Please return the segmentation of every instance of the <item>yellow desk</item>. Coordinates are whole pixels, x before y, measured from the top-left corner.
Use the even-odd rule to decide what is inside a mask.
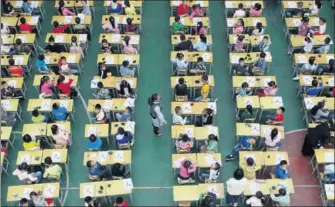
[[[229,43],[230,45],[234,45],[236,42],[238,38],[238,36],[241,34],[229,34]],[[246,35],[242,35],[244,36],[243,43],[245,45],[249,45],[250,43],[250,36],[248,34],[244,34]]]
[[[171,51],[170,61],[171,60],[177,59],[176,58],[177,53],[183,53],[184,55],[184,60],[190,62],[197,62],[197,59],[200,57],[202,57],[204,61],[204,62],[211,63],[213,62],[213,53],[211,52],[201,52],[193,51],[195,52],[178,51]]]
[[[75,1],[74,7],[76,8],[80,7],[78,8],[83,7],[83,5],[81,1],[79,0],[80,1]],[[88,5],[91,7],[95,6],[94,5],[94,1],[87,1]]]
[[[191,17],[182,17],[181,16],[180,21],[184,26],[189,27],[196,27],[197,23],[200,21],[202,22],[204,27],[209,27],[210,25],[210,21],[209,17],[194,17],[192,21],[190,18]],[[172,26],[172,25],[175,21],[175,17],[170,17],[170,26]]]
[[[200,193],[204,193],[211,192],[217,195],[217,199],[224,199],[225,197],[224,188],[224,184],[222,183],[209,183],[211,184],[206,183],[204,184],[199,184],[199,191]]]
[[[22,135],[28,134],[32,136],[46,136],[47,132],[47,123],[33,123],[29,124],[24,124],[23,127],[22,131]]]
[[[258,77],[252,76],[233,76],[233,87],[236,88],[240,88],[244,82],[247,82],[250,88],[262,88],[268,86],[268,82],[272,81],[277,82],[276,80],[276,76],[256,76]]]
[[[10,27],[16,27],[16,26],[18,22],[18,17],[11,17],[1,16],[1,22],[6,24]]]
[[[132,24],[139,25],[141,24],[141,15],[116,15],[112,14],[114,15],[104,15],[102,16],[102,20],[101,24],[105,24],[105,23],[109,22],[109,17],[112,16],[114,17],[115,21],[116,24],[120,24],[125,25],[127,24],[126,19],[129,18],[133,19]]]
[[[190,6],[189,7],[193,8],[192,7],[193,5],[198,4],[203,8],[206,7],[204,8],[208,8],[209,6],[209,1],[207,0],[200,0],[196,1],[187,1],[186,4]],[[170,0],[170,7],[178,7],[182,2],[183,1],[177,0]]]
[[[326,195],[327,201],[334,201],[334,184],[324,184]]]
[[[238,64],[240,58],[244,58],[246,64],[250,64],[256,62],[259,58],[260,52],[251,52],[249,53],[229,53],[229,57],[231,65],[232,64]],[[272,61],[272,56],[270,52],[266,52],[266,56],[265,59],[267,63],[271,63]]]
[[[332,75],[323,75],[321,76],[322,82],[324,87],[333,87],[335,86],[334,81],[334,76]]]
[[[142,7],[142,2],[143,4],[142,0],[133,0],[129,3],[132,3],[130,4],[136,8],[137,7]],[[104,0],[104,7],[109,7],[112,1],[110,0]],[[118,3],[123,4],[123,1],[119,0],[118,1]]]
[[[105,165],[112,165],[116,163],[120,163],[126,165],[130,165],[132,160],[131,159],[131,150],[126,150],[118,151],[112,150],[110,151],[98,151],[100,152],[95,151],[89,152],[85,152],[84,155],[83,165],[86,166],[87,161],[98,161],[100,164]]]
[[[248,17],[246,18],[241,18],[245,21],[244,22],[245,27],[255,27],[258,22],[262,23],[263,27],[266,27],[267,25],[266,18],[264,17]],[[227,18],[227,27],[233,27],[236,22],[237,24],[238,19],[241,19],[239,18]]]
[[[28,65],[29,61],[29,55],[13,55],[12,57],[15,61],[15,65],[26,66]],[[9,66],[9,62],[7,61],[11,58],[10,56],[2,55],[1,58],[1,65],[4,66]]]
[[[171,102],[171,113],[174,113],[177,106],[180,106],[182,109],[182,114],[193,115],[201,115],[203,110],[206,108],[210,108],[214,110],[214,114],[216,114],[216,103],[214,102],[207,102],[209,103],[203,102]]]
[[[256,123],[236,123],[236,135],[237,137],[244,136],[250,136],[259,137],[261,135],[260,124]]]
[[[294,189],[293,180],[291,179],[283,179],[285,180],[279,179],[268,179],[266,180],[266,184],[268,187],[269,190],[272,186],[276,186],[283,183],[287,183],[286,184],[288,188],[288,190],[290,194],[294,194],[295,193]],[[279,188],[277,188],[275,192],[276,193],[278,192]]]
[[[3,46],[4,45],[10,45],[14,44],[14,39],[15,35],[13,34],[1,34],[1,38]]]
[[[65,131],[70,134],[71,134],[71,122],[69,121],[65,121],[67,122],[59,122],[47,124],[47,136],[52,136],[51,128],[53,125],[57,125],[59,129],[61,129]]]
[[[294,56],[294,62],[296,65],[300,65],[303,64],[308,63],[309,58],[311,57],[315,57],[315,64],[322,65],[327,65],[331,59],[335,59],[335,58],[334,54],[306,54],[298,53],[300,54],[295,53]]]
[[[35,8],[39,8],[43,6],[42,5],[43,1],[39,0],[36,0],[28,2],[33,9]],[[23,1],[17,0],[14,1],[12,0],[10,2],[15,9],[22,9]]]
[[[116,134],[119,127],[123,127],[125,131],[129,131],[133,134],[135,134],[135,122],[133,121],[130,121],[126,122],[112,122],[111,125],[111,134],[112,136]]]
[[[221,154],[219,153],[202,153],[198,153],[196,154],[197,160],[197,167],[202,168],[210,168],[211,166],[217,162],[221,164]]]
[[[16,89],[21,89],[23,88],[23,84],[24,80],[23,77],[10,77],[6,78],[1,78],[1,81],[5,81],[7,84],[8,85]]]
[[[247,105],[251,105],[254,109],[260,108],[260,104],[259,97],[257,96],[246,96],[242,97],[236,97],[236,104],[238,109],[245,109]]]
[[[96,104],[100,104],[102,108],[108,111],[123,111],[128,107],[127,103],[127,99],[115,98],[116,99],[108,100],[91,99],[88,101],[87,110],[89,112],[94,112],[94,108]]]
[[[12,133],[12,126],[1,126],[0,131],[1,142],[2,141],[9,141]]]
[[[41,162],[42,164],[44,160],[42,160],[43,151],[41,150],[37,150],[39,151],[19,151],[18,154],[17,158],[16,165],[20,165],[22,162],[26,162],[29,165],[41,165]]]
[[[218,127],[210,126],[195,127],[194,125],[172,125],[171,130],[171,135],[173,139],[177,139],[180,138],[181,133],[182,134],[188,134],[190,138],[191,137],[198,141],[204,140],[208,140],[208,136],[211,134],[213,134],[217,136],[219,136],[219,134]]]
[[[34,76],[33,86],[39,88],[41,80],[44,76],[48,76],[53,83],[53,86],[56,87],[57,83],[58,76],[56,75],[50,74],[40,75],[42,74],[38,74]],[[68,82],[69,79],[73,79],[73,81],[71,85],[71,87],[76,87],[78,84],[78,77],[80,76],[74,75],[64,75],[65,79],[65,82]]]
[[[256,165],[261,166],[265,165],[264,164],[264,152],[258,151],[240,151],[239,154],[239,166],[241,166],[245,165],[246,161],[245,160],[250,157],[253,158],[256,164]]]
[[[109,42],[107,43],[116,44],[123,44],[124,37],[126,36],[130,37],[130,44],[137,45],[141,44],[140,43],[140,35],[131,35],[119,34],[105,33],[101,33],[99,39],[99,43],[102,43],[102,40],[105,39]]]
[[[272,192],[270,190],[273,186],[277,187],[276,186],[282,183],[286,183],[288,190],[290,194],[294,194],[294,188],[292,179],[284,179],[286,180],[278,179],[268,179],[264,180],[248,180],[248,182],[244,190],[244,196],[251,196],[255,195],[257,191],[261,191],[264,195],[268,195]],[[279,188],[277,188],[274,192],[274,193],[278,193]]]
[[[38,27],[39,21],[39,16],[24,16],[24,18],[26,18],[27,23],[31,25],[36,27],[37,25]],[[20,25],[20,21],[18,21],[18,25]]]
[[[45,56],[45,60],[46,64],[54,65],[58,65],[58,62],[61,57],[65,57],[68,63],[73,64],[79,64],[82,56],[81,55],[80,53],[46,53],[43,55]]]
[[[305,106],[305,109],[310,110],[321,101],[325,101],[325,104],[324,109],[333,110],[335,109],[334,100],[334,98],[320,97],[305,97],[303,101]]]
[[[170,78],[171,82],[171,88],[175,88],[175,87],[178,83],[179,78],[184,78],[185,84],[186,84],[188,88],[193,88],[197,87],[199,88],[204,84],[201,81],[201,77],[203,76],[182,76],[180,77],[174,76]],[[214,87],[215,86],[214,77],[213,75],[208,75],[208,84],[212,87]]]
[[[274,96],[276,97],[272,97],[268,96],[270,97],[260,97],[260,101],[261,109],[263,110],[267,110],[276,109],[282,106],[283,106],[283,102],[282,97]]]
[[[87,41],[87,34],[75,34],[57,33],[47,33],[45,40],[45,44],[46,43],[50,42],[48,41],[51,35],[52,36],[53,36],[55,40],[55,43],[68,44],[70,44],[72,42],[71,39],[74,35],[76,37],[78,42],[82,43],[86,43]]]
[[[56,15],[52,17],[51,25],[52,25],[54,21],[58,21],[60,25],[64,25],[69,24],[74,25],[76,24],[75,21],[76,16],[60,16]],[[91,25],[92,23],[92,16],[90,15],[84,15],[83,18],[84,19],[83,22],[85,25]]]
[[[67,149],[44,149],[43,152],[43,161],[41,162],[44,162],[44,159],[47,157],[51,157],[53,163],[58,163],[65,164],[67,163],[68,151]]]
[[[193,44],[195,44],[200,40],[200,36],[198,35],[185,35],[186,39],[186,40],[190,40]],[[181,42],[180,39],[180,35],[171,35],[171,39],[172,45],[176,45],[180,43]],[[206,35],[207,41],[211,42],[213,45],[212,35]]]
[[[94,76],[92,81],[91,82],[91,87],[94,86],[96,86],[93,88],[98,88],[97,85],[98,82],[102,82],[105,89],[106,88],[118,88],[122,80],[126,80],[130,85],[132,89],[136,89],[137,87],[137,78],[123,77],[121,77],[111,76],[104,79],[100,79],[102,78],[99,76]]]
[[[284,126],[268,125],[261,125],[261,137],[265,137],[265,135],[270,134],[273,129],[276,128],[278,129],[278,136],[281,137],[282,141],[285,137],[285,135]]]
[[[133,186],[131,178],[127,178],[129,179],[106,181],[95,182],[83,183],[80,184],[80,198],[85,198],[86,196],[97,197],[114,196],[131,194]]]
[[[7,196],[7,202],[12,202],[19,201],[22,199],[20,198],[25,198],[30,199],[29,193],[33,191],[38,192],[40,191],[44,193],[43,194],[44,198],[59,198],[60,194],[60,183],[46,183],[44,184],[22,185],[16,186],[10,186],[8,187]]]
[[[291,35],[290,38],[290,43],[293,48],[299,47],[303,47],[304,45],[304,41],[305,37],[300,35]],[[328,35],[316,35],[314,36],[313,37],[313,46],[320,46],[324,45],[324,41],[327,37],[332,38]],[[331,46],[333,44],[332,40],[331,42]]]
[[[4,111],[11,112],[18,112],[19,106],[19,99],[2,99],[1,102],[2,107],[6,110]]]
[[[85,137],[88,138],[91,134],[95,134],[98,137],[108,137],[109,133],[109,129],[108,124],[86,124],[85,127]]]
[[[262,0],[258,1],[247,1],[236,0],[232,1],[225,1],[225,8],[228,9],[238,9],[238,5],[241,3],[243,4],[243,8],[245,8],[250,9],[253,5],[257,3],[261,4],[262,8],[264,8],[264,4]]]
[[[191,154],[172,154],[172,168],[180,168],[180,165],[182,161],[186,159],[192,161],[193,164],[197,163],[197,154],[193,153]]]
[[[105,197],[106,195],[105,191],[106,187],[106,182],[104,181],[99,181],[101,182],[97,182],[81,183],[80,186],[80,198],[85,198],[86,196],[97,197]]]
[[[38,110],[42,111],[51,112],[52,110],[52,106],[54,103],[58,103],[60,106],[61,107],[65,107],[70,114],[73,110],[74,102],[73,104],[73,99],[29,99],[28,102],[27,112],[31,112],[37,107],[42,107]]]
[[[315,155],[317,163],[320,164],[334,163],[334,149],[316,149],[315,151]]]
[[[301,22],[301,18],[299,17],[294,17],[290,18],[285,18],[285,22],[287,29],[294,28],[298,28],[300,26]],[[315,27],[319,26],[319,17],[309,17],[309,24],[311,27]]]
[[[98,54],[97,63],[98,65],[100,62],[104,62],[108,65],[122,65],[123,61],[128,60],[130,65],[139,65],[140,63],[140,55],[138,54],[123,54],[117,55],[119,54],[101,53],[103,54]]]
[[[173,186],[173,199],[175,202],[190,201],[198,201],[199,199],[200,193],[198,185],[189,185],[187,186]]]
[[[289,157],[287,152],[279,151],[267,151],[269,152],[264,152],[264,165],[267,166],[275,166],[279,164],[281,160],[286,160],[288,163],[289,165]]]
[[[294,0],[292,1],[281,1],[282,5],[283,8],[286,9],[294,9],[298,8],[298,7],[297,3],[301,1],[297,0]],[[313,1],[312,1],[305,0],[300,2],[303,2],[303,8],[305,9],[309,9],[309,8],[313,3],[314,5],[314,1]]]

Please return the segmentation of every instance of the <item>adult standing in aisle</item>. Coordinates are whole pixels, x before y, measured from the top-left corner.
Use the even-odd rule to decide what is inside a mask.
[[[164,120],[164,116],[162,113],[162,108],[160,104],[160,101],[161,99],[158,93],[154,93],[148,100],[148,104],[150,105],[150,114],[152,121],[154,135],[158,137],[163,135],[160,132],[160,127],[166,124],[167,123],[165,119]]]

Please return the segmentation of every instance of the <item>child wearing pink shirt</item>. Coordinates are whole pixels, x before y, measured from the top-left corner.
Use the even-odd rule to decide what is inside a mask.
[[[41,79],[40,88],[40,92],[41,94],[45,94],[47,96],[51,96],[53,93],[52,88],[52,84],[49,76],[43,76]]]
[[[234,47],[234,51],[232,52],[245,52],[245,48],[244,50],[243,45],[244,36],[243,35],[239,35],[237,39]]]
[[[106,32],[110,33],[119,34],[120,32],[118,24],[116,23],[114,17],[112,16],[110,16],[108,20],[109,20],[109,21],[105,23],[102,27],[105,31]]]
[[[233,29],[232,30],[233,34],[242,34],[244,31],[244,23],[243,19],[239,18],[241,19],[238,19],[237,24],[236,22],[233,26]]]
[[[203,23],[204,22],[200,21],[197,23],[197,27],[195,29],[195,35],[206,34],[207,32],[204,26],[203,27]]]
[[[137,54],[137,50],[131,45],[133,44],[130,44],[130,38],[129,36],[125,36],[122,45],[123,43],[123,53],[128,54]]]
[[[260,17],[262,14],[262,8],[261,4],[257,3],[250,9],[249,14],[249,16],[252,17]]]
[[[277,91],[278,91],[278,89],[276,83],[274,81],[270,81],[269,83],[268,81],[268,86],[265,87],[256,95],[261,96],[275,96]]]
[[[58,10],[59,14],[63,15],[64,16],[73,16],[77,14],[71,11],[71,10],[66,8],[65,5],[64,1],[60,0],[58,4],[59,4]]]
[[[201,9],[200,5],[196,4],[195,3],[192,7],[192,12],[190,16],[191,21],[193,18],[194,17],[201,17],[205,16],[205,14],[203,10],[204,9]]]
[[[194,177],[194,173],[196,170],[197,165],[191,162],[193,161],[189,160],[185,160],[181,162],[179,171],[178,180],[178,181],[180,184],[185,183],[193,183],[195,182]]]

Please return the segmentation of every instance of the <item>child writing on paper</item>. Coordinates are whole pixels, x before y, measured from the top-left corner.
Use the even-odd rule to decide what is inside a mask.
[[[32,122],[35,123],[47,123],[49,120],[49,114],[47,113],[43,114],[39,112],[38,108],[35,108],[32,112]]]
[[[59,103],[54,103],[52,106],[52,114],[55,119],[55,121],[65,121],[67,119],[68,115],[67,109],[63,106],[60,106]]]
[[[44,54],[40,54],[39,56],[38,54],[38,60],[37,58],[36,64],[37,68],[43,73],[48,73],[50,72],[48,67],[45,61],[45,57]]]
[[[122,10],[122,4],[117,1],[119,0],[112,0],[109,7],[108,8],[108,13],[111,14],[109,13],[116,14],[121,14]]]
[[[275,96],[277,91],[278,91],[278,88],[275,82],[274,81],[270,81],[269,83],[268,81],[268,86],[264,87],[262,90],[257,93],[257,95],[262,97],[263,96]]]
[[[59,75],[58,79],[57,80],[57,87],[61,94],[65,95],[70,98],[73,99],[77,97],[78,96],[78,92],[75,89],[71,88],[72,82],[73,84],[73,79],[69,79],[67,82],[65,78],[63,75]]]
[[[134,94],[135,96],[133,89],[131,87],[130,83],[126,80],[122,80],[121,83],[117,84],[117,88],[116,86],[118,93],[119,97],[124,98],[134,98]]]
[[[103,30],[107,33],[111,33],[118,34],[120,33],[119,26],[117,22],[115,22],[115,18],[112,16],[110,16],[107,22],[102,26]]]
[[[25,134],[23,137],[23,146],[24,150],[29,151],[41,150],[40,149],[40,140],[36,140],[35,136],[30,136],[29,134]]]
[[[205,172],[200,173],[199,180],[202,182],[212,182],[218,180],[220,176],[220,170],[221,166],[219,162],[217,162],[213,163],[210,167],[209,172],[208,170]]]
[[[24,182],[25,184],[29,184],[38,183],[42,178],[42,173],[43,172],[39,171],[35,173],[28,172],[30,171],[29,166],[26,162],[22,162],[19,166],[18,164],[18,168],[13,171],[12,175],[16,176],[18,177],[20,181]]]
[[[179,174],[177,179],[179,184],[192,183],[194,183],[195,182],[194,177],[194,172],[195,172],[197,167],[196,163],[194,163],[190,160],[185,159],[185,160],[182,161],[180,165]]]
[[[190,14],[190,18],[192,21],[194,17],[202,17],[206,16],[206,14],[201,7],[200,4],[193,4],[192,9],[191,16]]]
[[[23,95],[21,91],[16,89],[13,87],[9,85],[8,84],[6,81],[1,81],[1,98],[4,99],[22,99],[23,97]]]
[[[172,24],[172,30],[174,34],[184,34],[185,32],[185,28],[183,24],[182,25],[180,16],[176,16],[174,20],[175,20]]]
[[[204,102],[208,101],[208,97],[211,89],[211,85],[210,87],[208,77],[207,75],[202,75],[201,78],[202,85],[200,91],[201,96],[200,96],[197,98],[193,100],[196,102],[204,101]]]
[[[248,104],[250,105],[247,105],[245,110],[241,113],[240,117],[240,121],[245,122],[249,121],[249,122],[254,119],[255,119],[257,114],[256,112],[257,111],[253,109],[252,105]]]
[[[173,113],[173,124],[176,125],[185,125],[187,122],[187,117],[184,117],[183,119],[182,114],[182,110],[180,106],[176,106],[175,109],[175,113]]]
[[[289,175],[287,167],[288,164],[286,160],[281,160],[279,164],[275,167],[275,171],[274,172],[276,178],[281,179],[285,179],[289,178]]]
[[[192,147],[193,147],[193,142],[191,138],[186,134],[182,135],[182,136],[180,140],[178,138],[175,142],[176,148],[177,153],[186,153],[190,152]]]
[[[261,165],[257,165],[255,161],[252,157],[246,157],[244,161],[246,162],[242,163],[240,167],[243,169],[244,175],[248,180],[255,180],[256,178],[256,172],[261,169]]]
[[[213,134],[209,134],[208,136],[208,140],[205,141],[205,145],[202,145],[200,148],[200,152],[203,153],[217,153],[218,151],[218,138],[217,136]]]
[[[52,32],[55,33],[64,33],[68,31],[67,29],[70,27],[70,24],[61,25],[60,26],[58,21],[54,21],[53,24],[53,28]]]
[[[196,122],[196,126],[212,125],[214,121],[214,116],[213,118],[214,111],[210,108],[207,108],[203,109],[201,117],[200,118],[202,119],[197,119]]]
[[[49,76],[44,75],[41,79],[40,82],[40,95],[43,95],[41,96],[45,98],[48,97],[54,97],[56,98],[53,92],[53,82],[54,84],[53,80],[51,80]]]
[[[233,26],[232,31],[233,34],[242,34],[244,31],[244,21],[241,17]]]
[[[194,50],[197,51],[202,51],[200,52],[208,51],[209,48],[211,44],[207,39],[208,38],[204,35],[206,34],[201,34],[198,41],[194,46]]]
[[[67,61],[65,56],[63,56],[59,59],[58,63],[59,69],[60,67],[60,72],[63,74],[78,74],[79,72],[79,70],[71,69],[70,65]]]
[[[264,58],[266,58],[266,54],[265,52],[261,52],[259,56],[259,59],[253,63],[252,68],[252,73],[255,75],[264,75],[266,67],[267,67],[266,59]]]
[[[245,64],[245,59],[243,58],[239,58],[239,64],[236,66],[234,68],[235,75],[240,76],[248,76],[250,75],[248,66],[249,65]]]
[[[312,82],[312,87],[308,87],[306,90],[307,95],[310,96],[318,96],[323,89],[324,87],[323,88],[323,84],[320,80],[320,83],[318,80],[314,79]]]
[[[131,38],[129,36],[125,36],[122,43],[123,47],[123,48],[122,52],[126,54],[135,54],[139,53],[137,51],[130,42]]]
[[[88,150],[93,151],[97,151],[101,150],[102,145],[102,141],[100,137],[97,137],[93,134],[92,133],[89,137],[89,138],[86,145],[88,149]]]
[[[185,62],[184,55],[183,53],[177,53],[176,56],[177,57],[173,60],[171,61],[175,64],[177,72],[179,70],[187,70],[188,68],[189,63],[186,60]]]
[[[182,96],[186,102],[188,98],[188,89],[186,84],[185,83],[185,79],[182,77],[181,76],[178,80],[178,82],[175,86],[175,94],[177,97],[178,95],[180,99],[181,97],[179,96]]]
[[[54,164],[51,157],[46,157],[44,160],[45,168],[44,175],[43,173],[43,178],[54,179],[60,179],[62,173],[62,169],[59,164]]]
[[[190,69],[189,71],[190,75],[203,75],[207,73],[207,68],[202,57],[198,57],[197,60],[196,64],[195,62],[195,67],[194,69]]]
[[[114,163],[111,170],[113,178],[114,179],[122,179],[126,178],[130,175],[130,171],[128,170],[127,169],[125,165],[119,163],[115,163],[115,165]]]
[[[108,43],[107,39],[102,39],[101,44],[101,53],[113,53],[112,47],[111,44]]]
[[[177,9],[177,15],[183,17],[188,16],[189,14],[190,7],[189,6],[187,1],[186,0],[182,0]]]
[[[243,82],[241,88],[239,88],[237,92],[237,96],[241,97],[248,96],[252,95],[252,91],[249,87],[249,84],[247,82]]]
[[[261,22],[257,22],[255,29],[253,30],[251,35],[263,35],[264,34],[264,30],[263,26]]]

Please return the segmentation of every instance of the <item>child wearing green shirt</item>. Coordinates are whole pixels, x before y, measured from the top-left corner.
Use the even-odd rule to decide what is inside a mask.
[[[208,141],[206,141],[205,145],[202,146],[200,150],[202,153],[211,152],[217,153],[218,151],[218,137],[213,134],[210,134],[208,137]]]
[[[242,112],[242,114],[240,116],[240,121],[243,121],[248,119],[252,119],[256,118],[256,114],[255,109],[254,111],[252,105],[247,105],[246,108],[246,110]]]
[[[181,17],[177,16],[175,18],[175,23],[174,21],[172,25],[173,33],[176,34],[184,34],[185,31],[184,30],[185,28],[183,24],[181,23],[180,18]]]
[[[37,108],[33,110],[32,113],[32,122],[35,123],[45,123],[49,121],[49,117],[48,114],[40,114],[39,110]]]

